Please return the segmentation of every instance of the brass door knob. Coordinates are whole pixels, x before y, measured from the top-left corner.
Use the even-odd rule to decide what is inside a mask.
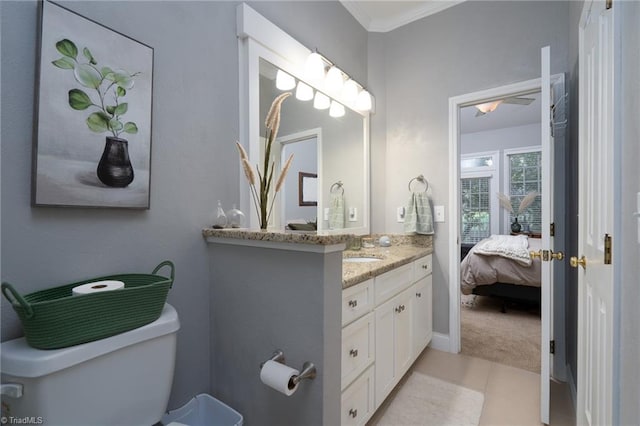
[[[586,269],[587,261],[587,260],[584,255],[579,258],[575,257],[577,256],[572,256],[570,259],[570,265],[575,268],[577,268],[579,264],[584,269]]]
[[[565,257],[563,252],[555,252],[555,253],[551,251],[551,255],[552,259],[555,259],[559,261],[562,261],[564,258]]]
[[[538,250],[540,251],[530,251],[530,255],[531,259],[540,258],[542,258],[542,250]]]

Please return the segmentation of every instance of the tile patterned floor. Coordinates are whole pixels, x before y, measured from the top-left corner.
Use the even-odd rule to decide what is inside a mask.
[[[414,364],[409,371],[415,371],[475,390],[483,392],[485,399],[479,426],[539,426],[540,380],[539,374],[481,359],[458,354],[449,353],[427,348]],[[550,426],[575,426],[575,418],[570,394],[566,385],[552,382],[551,391],[551,407]],[[367,424],[371,426],[375,425],[409,375],[408,373]]]

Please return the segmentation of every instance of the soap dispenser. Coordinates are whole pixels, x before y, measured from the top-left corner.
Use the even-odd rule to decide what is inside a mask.
[[[227,224],[227,217],[222,207],[220,200],[218,200],[217,208],[215,217],[214,218],[212,227],[216,229],[220,229],[224,228]]]

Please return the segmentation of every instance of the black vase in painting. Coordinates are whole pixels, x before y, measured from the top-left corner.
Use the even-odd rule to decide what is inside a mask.
[[[518,221],[518,219],[516,216],[515,219],[513,223],[511,225],[511,231],[514,233],[519,233],[521,230],[521,225]]]
[[[126,187],[134,180],[134,172],[130,160],[128,150],[128,141],[120,138],[107,136],[104,150],[97,168],[97,175],[100,181],[106,185],[111,187],[122,188]]]

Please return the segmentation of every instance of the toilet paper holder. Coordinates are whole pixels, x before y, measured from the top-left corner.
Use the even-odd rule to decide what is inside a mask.
[[[299,383],[301,380],[306,379],[312,380],[316,378],[317,372],[315,365],[313,363],[306,361],[303,365],[302,369],[299,375],[293,377],[293,381],[294,385]],[[283,364],[285,364],[285,358],[284,354],[282,350],[276,350],[272,355],[267,361],[269,360]],[[260,370],[266,362],[266,361],[260,364]]]

